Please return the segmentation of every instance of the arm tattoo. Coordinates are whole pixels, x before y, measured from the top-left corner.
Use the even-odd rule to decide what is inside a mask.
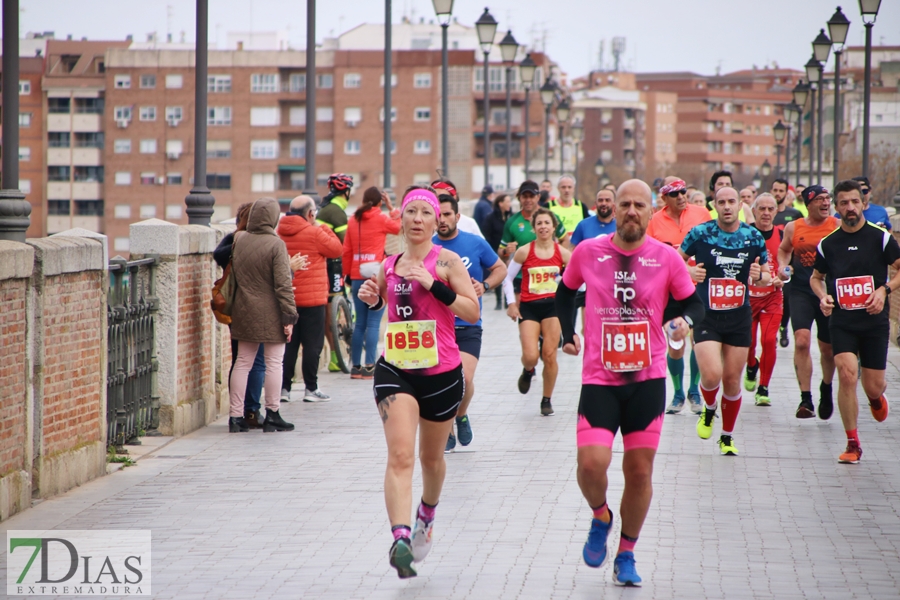
[[[388,411],[390,404],[396,400],[396,396],[397,395],[393,394],[384,398],[378,402],[377,406],[382,419],[383,423],[387,421],[388,417]]]
[[[452,268],[456,263],[456,259],[452,259],[448,261],[440,260],[437,261],[437,266],[448,268]]]

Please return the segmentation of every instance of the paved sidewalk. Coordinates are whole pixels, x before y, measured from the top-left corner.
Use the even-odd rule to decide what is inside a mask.
[[[599,571],[584,566],[580,553],[592,517],[575,482],[575,424],[581,360],[562,355],[552,418],[539,417],[540,380],[525,398],[514,387],[520,370],[517,328],[487,300],[486,336],[471,415],[475,438],[471,446],[448,456],[448,478],[437,514],[434,549],[413,580],[400,581],[386,561],[391,539],[381,492],[386,449],[369,382],[351,381],[347,375],[322,374],[321,384],[331,403],[282,405],[284,417],[298,426],[294,433],[228,435],[226,420],[174,441],[130,467],[41,504],[1,524],[0,529],[152,529],[153,541],[153,598],[193,599],[318,598],[348,599],[665,598],[900,598],[900,444],[900,417],[892,415],[885,424],[876,424],[864,407],[861,411],[860,433],[865,453],[859,466],[836,464],[845,439],[837,412],[829,422],[799,421],[792,416],[799,400],[789,349],[781,349],[771,388],[772,408],[757,408],[747,392],[735,436],[741,455],[735,458],[718,456],[719,420],[712,440],[697,439],[693,415],[667,416],[655,471],[655,498],[635,553],[645,587],[625,590],[612,586],[609,566]],[[616,514],[622,489],[620,440],[610,473],[610,500]],[[888,390],[900,389],[900,352],[892,348]]]

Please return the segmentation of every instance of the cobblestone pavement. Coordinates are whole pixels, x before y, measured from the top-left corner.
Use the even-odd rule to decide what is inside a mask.
[[[799,396],[791,364],[792,348],[782,349],[771,386],[772,408],[757,408],[747,392],[735,437],[741,453],[737,458],[719,456],[714,439],[698,439],[692,414],[667,416],[654,476],[655,495],[636,553],[643,589],[614,588],[608,566],[600,571],[584,566],[580,553],[592,517],[575,481],[575,424],[581,359],[561,355],[560,379],[553,399],[556,416],[539,417],[540,382],[523,398],[514,387],[520,370],[516,326],[486,301],[486,336],[471,415],[475,438],[470,447],[448,456],[448,476],[437,515],[434,549],[413,580],[400,581],[386,561],[391,538],[382,496],[385,444],[368,382],[351,381],[347,375],[322,374],[321,387],[334,398],[329,404],[283,404],[283,415],[298,426],[294,433],[228,435],[225,419],[163,447],[131,467],[40,504],[0,525],[0,529],[152,529],[154,598],[332,598],[337,599],[504,598],[897,598],[900,594],[900,466],[897,459],[900,425],[896,414],[880,425],[861,410],[860,433],[865,454],[860,465],[840,465],[835,461],[845,442],[838,413],[828,422],[793,418]],[[618,439],[610,474],[610,502],[615,511],[622,493],[621,444]],[[888,389],[898,390],[900,353],[892,347]]]

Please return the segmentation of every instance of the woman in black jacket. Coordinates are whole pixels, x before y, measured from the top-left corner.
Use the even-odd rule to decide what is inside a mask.
[[[505,223],[511,214],[511,197],[506,194],[500,194],[494,199],[493,210],[485,219],[484,224],[484,232],[485,238],[494,252],[497,252],[501,241]],[[503,306],[502,291],[499,285],[495,292],[497,300],[497,304],[494,310],[501,310]]]

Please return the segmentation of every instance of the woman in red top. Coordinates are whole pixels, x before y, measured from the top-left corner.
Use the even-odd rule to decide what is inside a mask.
[[[372,310],[358,298],[359,289],[366,280],[376,275],[385,256],[385,241],[388,234],[398,234],[401,228],[400,211],[393,208],[388,195],[373,186],[364,191],[362,204],[349,220],[343,244],[342,268],[344,277],[350,277],[355,313],[355,323],[351,343],[351,379],[373,379],[380,325],[384,309]],[[366,350],[365,367],[361,363],[363,344]],[[381,212],[382,202],[390,211],[389,216]]]
[[[555,308],[555,295],[558,281],[564,267],[571,258],[571,252],[557,243],[554,237],[557,220],[555,215],[547,208],[539,208],[532,217],[532,225],[536,235],[536,240],[518,248],[509,266],[508,273],[503,285],[508,304],[507,314],[514,320],[518,320],[522,350],[523,371],[518,380],[518,389],[523,395],[528,393],[539,357],[543,360],[543,395],[541,403],[541,415],[548,416],[553,414],[551,398],[558,372],[558,365],[556,359],[561,331]],[[513,282],[521,269],[523,273],[520,302],[516,303]]]

